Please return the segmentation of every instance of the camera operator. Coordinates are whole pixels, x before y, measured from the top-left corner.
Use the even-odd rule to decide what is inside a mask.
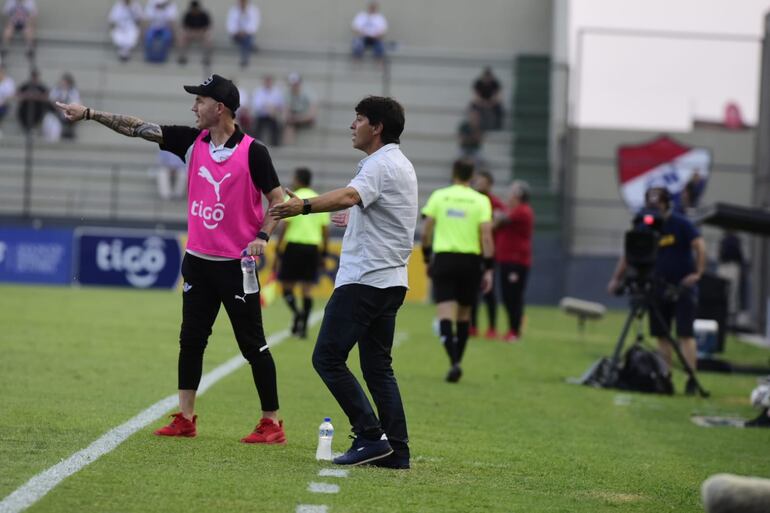
[[[671,320],[675,320],[677,337],[681,351],[692,370],[696,371],[697,361],[697,352],[693,326],[696,314],[697,298],[697,284],[704,272],[706,260],[704,241],[698,230],[692,222],[684,216],[673,211],[671,198],[667,189],[663,187],[651,187],[645,194],[646,208],[655,215],[659,215],[662,221],[659,227],[658,247],[654,270],[653,301],[665,323],[661,323],[652,311],[649,316],[651,334],[658,338],[659,351],[670,367],[672,360],[672,348],[666,338],[670,335]],[[627,264],[625,254],[619,261],[607,288],[610,293],[617,293],[623,286],[623,278],[626,273]],[[697,391],[697,385],[693,379],[688,379],[685,391],[687,395],[694,395]]]

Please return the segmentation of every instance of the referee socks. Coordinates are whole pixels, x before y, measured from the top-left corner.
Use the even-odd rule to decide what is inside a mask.
[[[449,357],[451,365],[452,364],[456,363],[456,345],[452,327],[452,321],[448,319],[441,319],[439,325],[439,332],[441,341]]]

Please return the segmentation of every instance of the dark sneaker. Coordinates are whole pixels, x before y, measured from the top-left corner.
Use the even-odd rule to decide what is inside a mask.
[[[197,415],[191,420],[186,419],[181,412],[170,415],[173,419],[171,423],[155,431],[154,434],[159,436],[180,437],[195,437],[197,433],[196,430],[196,425]]]
[[[359,436],[354,439],[351,447],[347,452],[340,456],[333,459],[333,464],[354,466],[373,462],[385,458],[394,452],[387,440],[367,440]]]
[[[383,468],[395,469],[404,470],[410,468],[410,464],[409,457],[400,456],[394,452],[393,454],[377,460],[371,461],[368,465]]]
[[[692,396],[693,396],[697,395],[698,391],[698,387],[694,379],[690,378],[688,378],[685,388],[685,395]]]
[[[764,428],[770,428],[770,418],[768,415],[768,409],[764,409],[759,416],[754,419],[745,422],[743,427]]]
[[[287,439],[283,427],[283,421],[276,422],[267,418],[262,418],[252,433],[240,440],[241,442],[249,444],[286,444]]]
[[[306,323],[303,318],[300,322],[299,328],[297,333],[297,337],[302,339],[306,339],[307,337],[307,328]]]
[[[454,364],[450,369],[447,374],[445,380],[451,383],[455,383],[459,381],[462,375],[462,370],[459,364]]]

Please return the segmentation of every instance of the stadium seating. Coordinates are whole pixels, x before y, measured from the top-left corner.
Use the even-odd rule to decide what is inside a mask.
[[[432,190],[448,183],[451,163],[457,154],[456,129],[471,95],[471,83],[480,70],[479,60],[405,53],[394,55],[386,82],[382,70],[374,63],[353,64],[345,52],[322,52],[281,48],[261,51],[245,73],[238,66],[237,57],[230,47],[219,46],[214,53],[214,70],[235,79],[240,87],[250,92],[259,84],[263,74],[270,73],[282,80],[291,70],[302,73],[305,88],[319,98],[319,116],[315,129],[300,132],[295,145],[270,149],[282,180],[289,181],[294,166],[309,165],[316,173],[315,187],[323,191],[346,184],[362,154],[350,148],[349,129],[355,103],[367,94],[389,94],[400,100],[407,110],[407,124],[401,145],[416,167],[420,184],[420,204],[424,203]],[[121,222],[184,223],[184,204],[159,200],[149,170],[157,154],[153,145],[119,136],[91,123],[79,124],[76,143],[34,141],[30,211],[33,216],[95,219]],[[93,108],[130,114],[161,123],[192,124],[191,99],[181,91],[181,85],[201,82],[203,71],[201,65],[155,65],[142,62],[139,55],[126,64],[118,62],[108,44],[97,39],[76,40],[65,38],[41,39],[38,63],[44,81],[51,86],[65,70],[74,74],[84,102]],[[25,167],[25,145],[15,126],[15,116],[11,112],[5,123],[6,137],[0,141],[0,214],[10,215],[21,214]],[[511,132],[490,133],[483,150],[497,181],[497,192],[504,194],[512,170]],[[495,69],[507,93],[512,87],[513,61],[498,60]],[[9,59],[9,72],[19,84],[26,79],[27,68],[22,56]]]

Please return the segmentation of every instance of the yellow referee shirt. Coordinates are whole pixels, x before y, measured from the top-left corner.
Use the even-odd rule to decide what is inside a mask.
[[[306,215],[300,215],[285,219],[287,224],[285,233],[283,239],[284,243],[292,243],[310,245],[320,245],[322,241],[322,228],[330,224],[330,215],[326,212],[320,213],[313,213]],[[301,188],[293,192],[300,198],[304,199],[311,198],[319,195],[310,188]]]
[[[455,253],[482,254],[479,226],[483,223],[492,221],[492,213],[491,204],[488,197],[464,185],[455,184],[451,186],[434,191],[422,211],[423,214],[436,220],[432,246],[434,253]]]

